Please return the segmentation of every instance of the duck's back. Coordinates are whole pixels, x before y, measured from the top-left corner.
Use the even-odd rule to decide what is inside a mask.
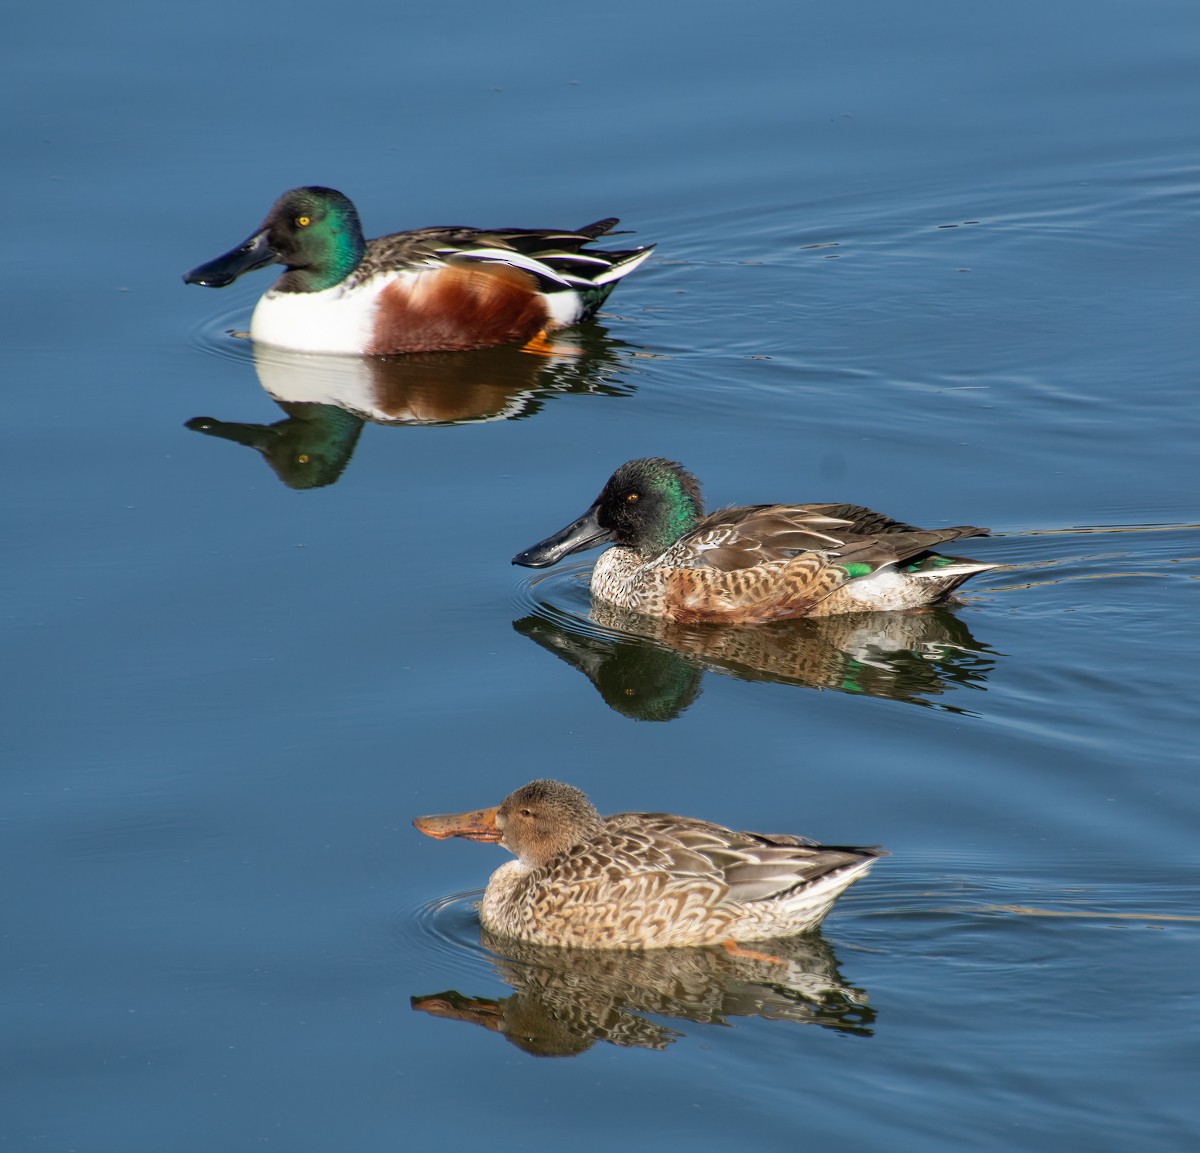
[[[751,940],[797,933],[818,924],[838,894],[873,863],[878,851],[820,847],[800,837],[739,832],[711,823],[667,814],[623,813],[606,819],[604,833],[560,856],[543,869],[521,873],[504,865],[489,885],[482,912],[486,929],[536,943],[584,947],[659,947],[715,944],[727,940]]]

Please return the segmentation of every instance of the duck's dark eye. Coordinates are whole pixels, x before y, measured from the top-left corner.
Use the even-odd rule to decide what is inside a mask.
[[[535,815],[532,810],[528,808],[524,808],[520,810],[520,815],[526,818],[531,818]]]
[[[632,492],[627,495],[625,499],[626,499],[627,503],[633,503],[637,502],[640,498],[638,493]]]
[[[311,218],[306,215],[301,215],[296,218],[295,222],[298,227],[305,228],[311,223]]]

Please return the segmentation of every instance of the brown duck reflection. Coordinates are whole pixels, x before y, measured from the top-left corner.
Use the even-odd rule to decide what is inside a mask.
[[[623,366],[619,343],[606,337],[601,326],[590,325],[557,341],[551,354],[532,353],[510,346],[466,352],[366,358],[307,355],[254,345],[255,367],[262,387],[286,414],[285,419],[267,424],[222,421],[211,417],[197,417],[185,422],[189,429],[257,449],[283,483],[296,490],[333,484],[348,465],[365,422],[388,425],[442,425],[518,419],[534,415],[547,397],[564,393],[592,393],[610,396],[627,396],[633,389],[616,381]]]
[[[591,620],[607,632],[591,628],[589,623],[548,608],[514,622],[515,629],[587,675],[610,708],[637,720],[670,720],[684,712],[700,694],[704,669],[747,680],[766,681],[873,696],[963,713],[969,709],[935,700],[957,687],[983,689],[994,662],[991,653],[948,608],[937,606],[918,611],[854,614],[793,620],[746,628],[714,625],[685,625],[632,613],[592,599]]]
[[[412,1008],[442,1018],[472,1022],[504,1036],[513,1044],[534,1056],[572,1056],[587,1050],[598,1040],[621,1046],[662,1050],[684,1033],[645,1017],[651,1015],[705,1024],[726,1025],[731,1017],[752,1017],[812,1024],[846,1033],[870,1036],[875,1015],[863,990],[844,983],[832,948],[819,932],[779,941],[763,941],[734,954],[723,949],[583,950],[540,947],[495,937],[483,931],[480,941],[493,955],[492,964],[514,994],[498,999],[465,996],[455,991],[412,997]]]

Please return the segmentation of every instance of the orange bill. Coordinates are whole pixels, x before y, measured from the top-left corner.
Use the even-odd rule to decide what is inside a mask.
[[[497,807],[464,813],[426,816],[414,818],[413,825],[424,834],[439,839],[458,837],[484,842],[499,843],[502,834],[496,823]]]

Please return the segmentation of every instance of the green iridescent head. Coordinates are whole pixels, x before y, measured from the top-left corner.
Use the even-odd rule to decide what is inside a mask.
[[[698,481],[678,463],[661,458],[644,458],[626,462],[615,471],[589,509],[571,525],[513,558],[513,563],[529,567],[547,567],[571,553],[603,543],[613,543],[633,549],[647,558],[659,555],[693,528],[703,516],[703,504]]]
[[[274,287],[281,292],[315,292],[335,286],[358,267],[366,248],[358,214],[351,200],[334,189],[315,186],[293,189],[279,197],[259,229],[239,247],[187,273],[184,282],[223,288],[245,273],[275,262],[284,265],[287,270]]]

